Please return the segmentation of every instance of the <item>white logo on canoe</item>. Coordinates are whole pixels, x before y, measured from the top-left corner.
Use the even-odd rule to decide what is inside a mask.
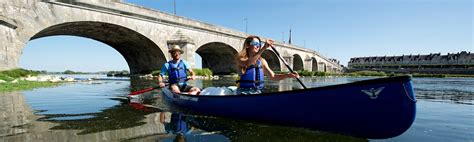
[[[372,88],[368,90],[360,90],[363,92],[368,95],[371,99],[376,99],[381,92],[385,87],[381,87],[376,89]]]
[[[198,101],[198,98],[194,97],[183,96],[179,96],[179,99],[186,100],[188,100],[196,102]]]

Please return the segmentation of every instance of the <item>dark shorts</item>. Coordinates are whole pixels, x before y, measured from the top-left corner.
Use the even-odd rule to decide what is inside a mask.
[[[189,92],[190,90],[193,86],[185,84],[183,85],[173,84],[171,85],[169,85],[169,89],[172,90],[171,87],[172,85],[177,85],[181,92]]]

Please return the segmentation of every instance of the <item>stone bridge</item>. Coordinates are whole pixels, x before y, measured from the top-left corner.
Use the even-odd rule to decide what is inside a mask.
[[[130,69],[131,74],[146,74],[161,68],[162,64],[171,59],[167,47],[172,44],[177,44],[185,51],[183,58],[190,62],[191,66],[195,66],[195,53],[201,56],[203,68],[209,68],[216,74],[228,74],[237,71],[234,61],[235,55],[241,50],[244,39],[249,35],[243,32],[165,13],[155,10],[122,2],[121,0],[1,0],[0,5],[0,70],[6,70],[18,67],[20,57],[25,46],[30,40],[57,35],[68,35],[89,38],[105,43],[119,52],[125,59]],[[299,70],[333,72],[341,72],[342,68],[337,62],[325,57],[313,50],[303,48],[293,45],[277,42],[276,46],[279,52],[294,70]],[[271,49],[264,52],[263,57],[268,61],[271,68],[276,71],[287,71],[285,66]]]

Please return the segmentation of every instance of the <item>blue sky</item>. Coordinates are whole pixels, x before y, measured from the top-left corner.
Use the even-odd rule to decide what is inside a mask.
[[[262,0],[258,1],[250,0],[206,0],[192,1],[176,0],[176,7],[177,15],[204,22],[245,32],[245,18],[247,18],[248,33],[270,38],[280,41],[287,40],[290,27],[292,28],[292,43],[297,45],[316,50],[326,56],[340,60],[345,66],[351,57],[419,54],[440,53],[444,54],[465,51],[474,52],[473,27],[473,2],[469,0]],[[62,71],[67,65],[67,69],[82,71],[118,70],[129,70],[124,58],[110,47],[93,41],[74,38],[54,37],[56,38],[44,38],[31,41],[25,49],[20,62],[20,66],[28,69]],[[125,0],[131,3],[169,13],[173,13],[173,0]],[[40,56],[43,51],[53,55],[72,53],[71,55],[58,56],[56,60],[44,61]],[[84,55],[96,55],[89,59],[83,59]],[[63,48],[64,52],[58,52],[59,48]]]
[[[73,36],[50,36],[29,41],[20,58],[20,67],[25,69],[36,70],[44,70],[57,72],[61,72],[67,70],[80,71],[85,72],[129,70],[125,59],[113,48],[103,43],[91,39]]]

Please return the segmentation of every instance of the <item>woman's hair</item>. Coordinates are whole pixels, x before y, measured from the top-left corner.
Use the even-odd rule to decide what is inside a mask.
[[[237,61],[235,61],[239,64],[237,64],[239,69],[241,69],[241,72],[244,73],[245,73],[245,72],[247,68],[247,66],[241,66],[241,61],[242,63],[241,59],[247,60],[249,57],[247,52],[247,48],[250,46],[250,42],[255,38],[257,38],[261,43],[261,39],[257,36],[250,35],[252,36],[248,36],[245,40],[242,47],[241,51],[239,52],[237,57]]]

